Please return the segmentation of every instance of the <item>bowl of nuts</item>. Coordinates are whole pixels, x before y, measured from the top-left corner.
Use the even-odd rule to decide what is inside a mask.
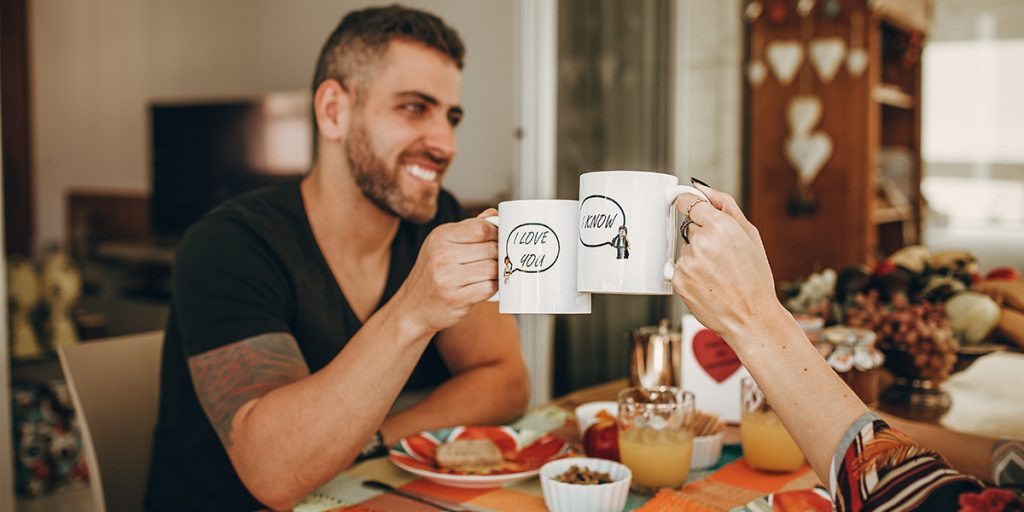
[[[593,458],[568,458],[549,462],[542,467],[539,475],[546,507],[552,512],[592,511],[597,512],[621,512],[625,506],[632,479],[632,472],[623,464],[608,460]]]

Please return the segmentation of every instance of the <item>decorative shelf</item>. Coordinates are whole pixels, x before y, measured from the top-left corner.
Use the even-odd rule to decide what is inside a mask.
[[[879,84],[872,89],[872,98],[877,102],[883,105],[904,109],[913,109],[916,103],[914,97],[897,86],[889,84]]]
[[[752,222],[758,226],[775,276],[780,282],[804,278],[812,269],[874,263],[905,246],[915,244],[920,239],[921,195],[921,65],[919,54],[928,34],[922,34],[930,9],[930,0],[835,0],[840,9],[829,23],[828,36],[847,41],[859,41],[868,61],[864,74],[839,73],[828,82],[804,68],[811,79],[806,86],[767,79],[758,85],[748,81],[746,90],[745,155],[745,207]],[[816,119],[814,129],[828,134],[835,149],[810,187],[801,185],[795,173],[778,172],[792,166],[788,152],[790,108],[799,96],[814,95],[825,114]],[[759,56],[769,45],[802,42],[805,48],[826,34],[808,38],[799,15],[776,21],[763,15],[746,23],[750,56]],[[820,10],[826,2],[818,1],[812,15],[826,17]]]
[[[871,219],[874,224],[884,224],[902,222],[912,217],[912,212],[910,206],[900,207],[890,206],[876,209],[872,212]]]

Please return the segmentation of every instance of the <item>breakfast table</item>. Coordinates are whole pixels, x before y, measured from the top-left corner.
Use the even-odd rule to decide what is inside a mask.
[[[930,425],[880,412],[886,420],[913,436],[926,445],[936,437],[936,445],[954,451],[946,455],[966,461],[960,469],[984,479],[989,471],[987,451],[979,458],[976,453],[960,454],[955,452],[985,451],[992,446],[979,441],[998,438],[1024,439],[1019,418],[1024,416],[1024,403],[1017,398],[1017,391],[1004,384],[1024,370],[1024,354],[1001,353],[985,356],[967,370],[949,380],[943,387],[952,396],[954,406],[944,417]],[[295,510],[299,512],[348,511],[433,511],[441,509],[363,485],[368,481],[382,482],[398,489],[441,500],[453,510],[542,512],[546,510],[540,480],[535,477],[508,486],[485,489],[463,489],[436,484],[399,468],[387,457],[364,461],[342,473],[306,498]],[[742,512],[772,509],[765,498],[771,494],[789,493],[807,499],[808,491],[827,498],[819,480],[807,465],[788,473],[766,473],[751,469],[742,458],[738,426],[727,425],[721,459],[711,468],[691,471],[687,482],[681,489],[663,490],[655,496],[630,493],[624,510],[647,512],[674,510],[709,511],[724,510]],[[615,399],[618,391],[628,386],[627,380],[623,379],[574,392],[529,412],[513,427],[547,432],[569,443],[574,454],[582,454],[580,438],[572,411],[581,404]],[[956,431],[966,434],[951,441],[947,433]]]
[[[364,485],[367,481],[383,482],[397,489],[440,500],[454,510],[544,512],[546,508],[539,479],[535,477],[509,486],[486,489],[463,489],[436,484],[396,467],[387,456],[362,462],[341,474],[307,497],[295,510],[299,512],[344,511],[395,511],[424,512],[442,509]],[[771,493],[812,489],[822,484],[806,464],[796,471],[780,474],[765,473],[751,469],[742,458],[738,427],[731,425],[726,428],[725,442],[720,463],[710,468],[692,471],[683,490],[667,490],[653,496],[630,493],[625,510],[653,511],[664,510],[757,510],[755,502]],[[515,427],[551,430],[550,433],[569,442],[576,454],[582,453],[579,436],[572,413],[576,406],[588,402],[614,399],[618,391],[628,385],[627,380],[619,380],[572,393],[530,412]]]

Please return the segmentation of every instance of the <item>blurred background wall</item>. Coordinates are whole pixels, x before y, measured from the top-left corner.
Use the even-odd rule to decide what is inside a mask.
[[[372,3],[352,0],[284,2],[273,0],[225,0],[214,2],[199,0],[97,0],[86,2],[39,0],[29,2],[29,58],[37,248],[66,240],[65,196],[70,188],[83,187],[148,193],[150,169],[148,103],[155,100],[194,100],[243,97],[277,91],[307,90],[321,44],[347,11]],[[468,49],[461,97],[468,115],[458,131],[459,152],[445,184],[463,201],[484,201],[507,195],[514,189],[516,162],[515,128],[517,123],[515,65],[517,3],[500,0],[421,0],[407,4],[437,13],[459,31]]]

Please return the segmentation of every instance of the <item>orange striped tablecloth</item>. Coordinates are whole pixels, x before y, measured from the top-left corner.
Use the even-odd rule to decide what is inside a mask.
[[[295,512],[318,512],[339,510],[388,512],[393,511],[428,512],[437,509],[404,498],[364,488],[361,482],[372,479],[386,482],[394,486],[466,505],[482,512],[493,511],[546,512],[539,481],[535,478],[512,486],[494,489],[459,489],[431,483],[395,467],[386,457],[365,462],[340,475],[311,495],[297,508]],[[794,472],[783,474],[769,474],[751,469],[742,458],[728,463],[712,472],[695,472],[692,479],[681,490],[665,490],[653,498],[631,494],[625,511],[657,512],[672,510],[695,511],[726,511],[743,506],[763,496],[773,493],[814,488],[820,482],[807,465]],[[726,446],[726,457],[738,455],[739,446]]]

